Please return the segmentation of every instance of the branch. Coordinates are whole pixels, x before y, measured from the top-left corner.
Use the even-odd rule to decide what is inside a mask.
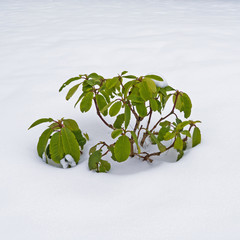
[[[112,129],[115,129],[113,126],[105,121],[101,114],[96,101],[96,97],[94,97],[94,103],[96,108],[97,114],[101,120],[102,120],[105,125]]]
[[[176,91],[176,97],[173,108],[172,109],[170,113],[164,117],[160,118],[160,119],[153,127],[150,131],[151,132],[157,127],[160,122],[168,117],[173,114],[177,115],[174,113],[174,112],[176,105],[178,97],[180,93],[179,91]]]

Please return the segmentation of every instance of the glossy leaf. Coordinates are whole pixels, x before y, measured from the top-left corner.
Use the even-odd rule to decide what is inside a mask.
[[[60,160],[62,160],[65,154],[64,153],[62,139],[60,132],[55,132],[51,138],[50,143],[50,149],[51,159],[55,162],[59,164],[60,162]]]
[[[184,121],[182,122],[181,122],[177,125],[176,130],[179,130],[177,131],[181,130],[191,122],[189,121]]]
[[[125,136],[120,136],[117,141],[114,148],[114,152],[116,159],[118,162],[122,162],[128,159],[129,155],[130,155],[131,147],[130,142],[128,137],[124,135]]]
[[[111,168],[111,167],[110,163],[104,160],[100,160],[99,172],[108,172]]]
[[[114,139],[119,136],[122,132],[122,129],[117,129],[113,130],[113,132],[111,133],[111,137]]]
[[[185,131],[181,131],[181,134],[188,136],[186,137],[191,137],[191,133],[187,130],[183,130]]]
[[[96,151],[97,146],[96,145],[92,147],[89,149],[89,155],[90,155],[94,152]]]
[[[148,75],[144,76],[158,81],[165,81],[159,76],[155,75],[151,74],[152,75]]]
[[[147,116],[147,109],[144,103],[137,103],[136,105],[136,109],[140,117],[144,117]]]
[[[161,121],[159,125],[163,127],[165,127],[170,126],[171,122],[170,122],[166,120],[167,121],[162,122]]]
[[[96,98],[97,104],[101,113],[105,116],[107,115],[107,110],[102,111],[103,109],[107,104],[106,100],[105,99],[102,95],[98,94],[97,93]]]
[[[179,150],[178,153],[179,153],[177,158],[177,162],[178,161],[183,157],[184,153],[182,150]]]
[[[169,132],[165,134],[164,139],[166,141],[167,141],[175,137],[175,133]]]
[[[164,139],[164,137],[166,134],[167,133],[170,131],[170,126],[169,125],[165,127],[163,127],[161,128],[158,134],[157,140],[158,139],[159,141],[163,141]]]
[[[155,137],[153,133],[149,132],[150,135],[152,140],[156,143],[160,152],[162,152],[166,151],[166,147]]]
[[[125,118],[124,114],[119,114],[116,119],[113,125],[115,128],[121,128],[123,123],[125,119]]]
[[[183,142],[180,136],[177,136],[175,141],[174,144],[174,148],[178,150],[182,150],[183,148]]]
[[[79,77],[75,77],[71,78],[68,80],[60,87],[59,92],[61,92],[63,88],[64,88],[72,82],[77,80],[81,79],[81,74]]]
[[[99,150],[94,152],[90,155],[89,159],[88,164],[90,170],[93,170],[98,168],[98,165],[101,160],[102,155],[101,150]]]
[[[121,76],[126,74],[127,73],[129,72],[127,71],[123,71],[121,74]]]
[[[87,93],[86,95],[82,100],[80,104],[80,108],[81,112],[88,112],[90,109],[92,105],[93,93],[91,92]]]
[[[65,126],[66,127],[72,131],[72,132],[75,136],[78,142],[78,143],[81,147],[83,150],[83,147],[86,143],[86,139],[84,138],[80,129],[79,129],[78,125],[75,120],[71,119],[64,119],[63,122]]]
[[[124,84],[124,87],[123,92],[125,98],[129,92],[130,88],[133,86],[136,81],[134,80],[130,81],[128,81],[128,82]]]
[[[53,131],[51,128],[49,128],[45,130],[41,135],[39,139],[37,147],[37,151],[39,156],[42,157],[43,153],[44,153],[49,139]]]
[[[201,143],[201,133],[199,128],[197,127],[195,127],[193,132],[192,139],[192,147],[194,147],[199,144]]]
[[[108,147],[108,148],[112,154],[111,158],[115,161],[117,161],[117,160],[115,156],[114,150],[114,146],[112,146]]]
[[[109,111],[109,115],[112,117],[118,114],[121,108],[122,104],[119,100],[118,102],[115,102],[111,107]]]
[[[186,93],[183,93],[182,98],[181,96],[183,104],[183,105],[182,109],[184,113],[184,117],[187,118],[191,115],[191,111],[192,105],[191,101],[189,97]]]
[[[131,116],[131,111],[129,106],[127,105],[125,105],[125,113],[124,117],[125,123],[125,128],[126,130],[130,122]]]
[[[61,129],[62,140],[64,152],[66,154],[70,154],[76,162],[77,164],[80,158],[80,152],[79,145],[75,136],[67,127]]]
[[[157,111],[158,109],[158,104],[156,100],[154,99],[150,99],[149,102],[150,102],[150,106],[153,111]]]
[[[53,119],[51,118],[43,118],[39,119],[32,124],[28,129],[28,130],[42,123],[49,122],[53,122]]]
[[[107,79],[106,83],[106,87],[109,89],[113,88],[114,87],[118,84],[119,81],[117,77],[115,77],[111,79]]]
[[[139,91],[141,98],[145,101],[150,100],[152,97],[152,92],[149,88],[146,82],[147,81],[144,81],[140,83],[139,86]]]
[[[102,77],[100,76],[96,73],[92,73],[88,75],[88,78],[96,79],[100,79]]]
[[[68,92],[66,96],[66,100],[69,100],[77,90],[79,88],[80,84],[76,84],[78,85],[73,86]]]
[[[148,87],[151,92],[151,93],[155,93],[157,91],[156,84],[153,80],[147,77],[146,76],[143,80],[144,83],[145,81]]]
[[[133,75],[126,75],[122,77],[130,79],[136,79],[137,77]]]

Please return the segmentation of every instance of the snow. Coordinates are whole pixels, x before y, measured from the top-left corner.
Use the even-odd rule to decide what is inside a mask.
[[[178,240],[198,240],[206,239],[231,240],[240,239],[240,190],[239,185],[240,179],[239,116],[240,96],[239,92],[240,60],[240,2],[232,0],[174,0],[170,1],[144,0],[114,1],[41,0],[0,0],[0,63],[1,67],[0,84],[1,129],[0,148],[1,161],[0,176],[0,239],[40,239],[133,240],[157,239]],[[124,70],[135,75],[158,74],[168,81],[169,85],[188,93],[193,102],[192,119],[201,120],[202,144],[188,151],[180,162],[173,162],[176,156],[171,152],[149,164],[134,158],[120,164],[112,162],[112,170],[107,174],[99,174],[89,171],[87,161],[89,148],[99,140],[111,141],[110,132],[94,115],[94,108],[87,114],[80,114],[79,107],[73,108],[74,100],[65,101],[66,90],[59,94],[58,89],[65,80],[78,74],[96,72],[108,78]],[[56,119],[63,117],[76,119],[83,132],[87,132],[91,136],[77,167],[65,169],[49,166],[38,157],[36,147],[39,136],[45,128],[44,124],[27,131],[31,123],[40,117],[52,117]]]

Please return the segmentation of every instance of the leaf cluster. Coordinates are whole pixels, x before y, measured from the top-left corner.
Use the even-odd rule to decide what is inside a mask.
[[[56,121],[51,118],[41,118],[33,123],[29,128],[30,129],[40,124],[48,122],[51,123],[47,128],[41,135],[38,142],[37,147],[37,151],[39,156],[47,163],[51,158],[55,163],[60,164],[61,160],[69,161],[67,156],[70,155],[74,161],[74,165],[78,163],[80,159],[81,150],[85,146],[86,142],[87,135],[83,136],[81,131],[78,125],[74,120],[70,119],[66,119],[62,118],[61,120]]]

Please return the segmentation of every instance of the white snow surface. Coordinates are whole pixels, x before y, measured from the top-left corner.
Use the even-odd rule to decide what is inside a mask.
[[[240,239],[240,165],[239,114],[240,98],[239,90],[240,62],[240,1],[226,0],[144,0],[98,0],[83,1],[79,0],[20,0],[0,0],[0,64],[1,68],[0,81],[1,132],[0,145],[1,166],[0,171],[0,238],[6,240],[43,240],[63,239],[112,240],[166,240],[236,240]],[[106,174],[98,174],[88,170],[88,148],[100,140],[111,141],[110,132],[94,114],[94,108],[88,114],[81,114],[78,108],[72,108],[77,97],[65,102],[66,90],[59,94],[58,89],[64,81],[79,74],[96,72],[108,78],[124,70],[137,75],[158,74],[167,80],[169,85],[188,93],[192,100],[193,106],[191,119],[201,120],[202,144],[188,151],[180,162],[174,162],[176,156],[172,151],[150,164],[134,158],[120,164],[112,162],[112,170]],[[36,149],[38,139],[47,124],[26,131],[32,122],[41,117],[52,117],[58,119],[62,117],[76,119],[83,132],[87,132],[90,138],[78,165],[73,168],[65,169],[49,166],[38,157]]]

